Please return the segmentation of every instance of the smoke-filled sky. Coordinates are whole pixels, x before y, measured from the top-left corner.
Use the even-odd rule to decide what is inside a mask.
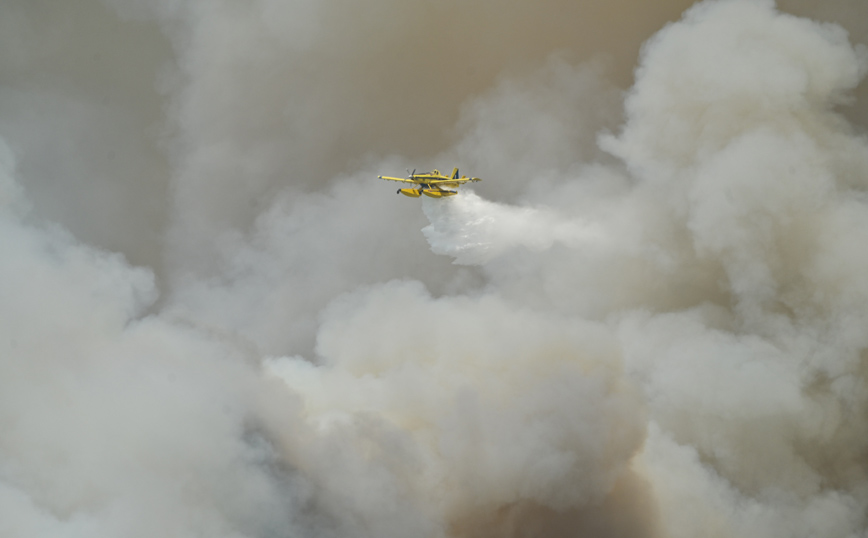
[[[859,0],[748,0],[567,2],[280,0],[5,0],[0,12],[0,537],[603,538],[858,537],[868,534],[868,87],[868,4]],[[445,200],[407,199],[376,175],[455,167],[484,180]]]

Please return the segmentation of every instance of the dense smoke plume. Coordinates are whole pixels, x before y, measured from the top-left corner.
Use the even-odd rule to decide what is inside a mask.
[[[429,537],[856,537],[868,533],[868,372],[864,364],[868,347],[868,149],[863,79],[868,68],[863,3],[742,0],[580,3],[423,2],[85,0],[76,4],[15,0],[0,5],[0,351],[0,536]],[[485,181],[453,198],[408,200],[375,175],[455,165]]]

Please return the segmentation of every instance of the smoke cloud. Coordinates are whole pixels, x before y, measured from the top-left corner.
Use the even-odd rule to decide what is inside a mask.
[[[508,6],[483,1],[432,3],[261,0],[254,2],[88,0],[71,5],[15,0],[0,6],[0,245],[0,536],[431,537],[861,537],[868,527],[866,326],[868,315],[868,150],[863,79],[868,68],[863,4],[842,0],[822,4],[744,0],[645,2],[622,0],[597,7],[553,0]],[[375,177],[437,166],[484,178],[450,199],[407,200]]]

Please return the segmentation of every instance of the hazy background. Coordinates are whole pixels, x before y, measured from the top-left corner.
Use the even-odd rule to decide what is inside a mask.
[[[866,530],[866,350],[868,185],[867,4],[857,1],[706,1],[681,18],[692,2],[353,1],[7,0],[0,4],[0,514],[0,536],[630,536],[859,536]],[[484,180],[467,193],[444,201],[405,199],[376,175],[454,166]]]

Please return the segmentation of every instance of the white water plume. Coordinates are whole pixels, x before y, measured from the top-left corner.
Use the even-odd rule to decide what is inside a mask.
[[[524,247],[534,252],[546,250],[556,243],[574,249],[605,243],[601,228],[576,220],[567,220],[546,209],[510,206],[487,201],[470,191],[439,202],[423,200],[423,211],[432,223],[421,230],[435,253],[454,257],[457,264],[470,265],[482,265],[504,253],[519,247]]]

